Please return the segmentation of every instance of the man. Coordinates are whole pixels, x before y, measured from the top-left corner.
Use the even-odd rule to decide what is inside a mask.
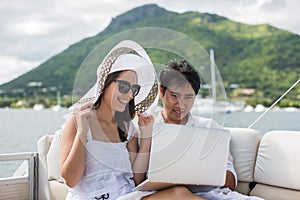
[[[186,60],[177,61],[170,61],[166,66],[160,73],[160,97],[162,100],[163,108],[159,116],[155,121],[176,124],[190,125],[203,127],[208,128],[220,128],[222,127],[213,120],[199,117],[195,117],[191,115],[190,111],[193,106],[195,98],[199,91],[201,82],[198,74],[191,66]],[[236,173],[233,166],[233,160],[230,154],[229,155],[227,166],[228,170],[227,169],[226,182],[224,187],[228,187],[233,190],[236,185]]]
[[[198,74],[191,66],[188,62],[184,60],[177,61],[170,61],[160,73],[160,99],[161,97],[163,107],[160,113],[155,118],[155,122],[198,126],[206,128],[221,128],[221,126],[214,121],[210,119],[192,116],[190,111],[193,106],[195,98],[200,88],[200,78]],[[243,195],[233,191],[235,189],[237,182],[237,176],[233,164],[233,158],[229,152],[227,167],[226,180],[223,187],[191,186],[176,186],[155,192],[145,192],[139,191],[134,194],[144,200],[167,199],[202,199],[203,196],[206,199],[256,199],[258,200],[262,198]],[[194,193],[190,192],[191,189]]]
[[[175,124],[189,125],[210,128],[221,128],[221,126],[214,121],[210,119],[192,116],[190,112],[193,106],[195,98],[199,91],[201,82],[198,74],[187,61],[183,60],[177,61],[170,61],[160,73],[160,98],[161,98],[163,107],[160,114],[155,119],[156,122],[161,122]],[[237,176],[233,164],[233,159],[230,153],[229,153],[227,165],[226,181],[223,187],[212,187],[196,186],[191,188],[196,194],[208,199],[260,199],[260,198],[243,195],[233,191],[237,184]]]

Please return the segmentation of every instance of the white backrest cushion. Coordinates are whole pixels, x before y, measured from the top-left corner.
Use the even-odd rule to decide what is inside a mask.
[[[37,148],[39,156],[46,156],[48,152],[53,139],[53,135],[45,135],[41,137],[37,142]]]
[[[39,156],[39,178],[38,182],[39,186],[39,199],[48,200],[50,199],[49,187],[48,180],[48,172],[47,168],[46,157],[48,153],[50,146],[53,140],[54,135],[45,135],[40,138],[37,143],[37,148]]]
[[[254,175],[254,180],[259,183],[288,188],[296,190],[300,190],[300,137],[300,131],[272,131],[267,133],[263,136],[259,147],[256,165]]]
[[[61,129],[57,131],[56,131],[54,135],[54,137],[48,152],[46,159],[48,171],[48,179],[51,180],[56,180],[60,182],[63,182],[63,179],[60,174],[60,151],[61,133]]]
[[[254,176],[253,175],[257,152],[258,147],[261,137],[260,133],[257,130],[244,128],[225,128],[229,130],[231,135],[230,148],[231,155],[233,156],[233,161],[236,172],[237,173],[238,181],[248,182],[252,182],[254,180]]]

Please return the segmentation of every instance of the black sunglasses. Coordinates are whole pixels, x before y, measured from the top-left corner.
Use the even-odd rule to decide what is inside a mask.
[[[135,84],[131,86],[132,85],[128,82],[123,80],[113,80],[114,82],[118,82],[119,86],[118,88],[119,92],[123,94],[127,94],[130,90],[131,88],[132,92],[133,97],[134,97],[139,93],[140,89],[140,85],[136,84]]]

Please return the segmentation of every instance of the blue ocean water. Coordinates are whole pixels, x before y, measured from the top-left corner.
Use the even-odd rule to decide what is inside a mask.
[[[38,139],[44,135],[53,134],[56,130],[60,128],[60,125],[64,123],[63,115],[67,112],[67,109],[63,109],[59,111],[55,112],[50,109],[44,109],[40,111],[36,111],[32,109],[0,109],[0,154],[12,153],[27,152],[33,152],[37,151],[37,143]],[[0,162],[0,177],[7,177],[12,175],[17,168],[23,161],[11,161],[9,162]]]

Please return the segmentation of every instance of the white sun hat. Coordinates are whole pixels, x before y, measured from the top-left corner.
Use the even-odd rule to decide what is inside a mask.
[[[133,41],[129,40],[124,40],[116,45],[105,57],[99,66],[97,70],[97,81],[81,99],[72,106],[72,110],[75,111],[87,102],[92,101],[95,103],[103,91],[105,81],[108,75],[114,72],[126,70],[131,70],[136,72],[137,76],[138,83],[141,87],[139,93],[134,97],[135,101],[135,111],[141,113],[147,110],[152,104],[156,104],[158,99],[158,87],[155,69],[148,55],[144,49],[140,45]]]

